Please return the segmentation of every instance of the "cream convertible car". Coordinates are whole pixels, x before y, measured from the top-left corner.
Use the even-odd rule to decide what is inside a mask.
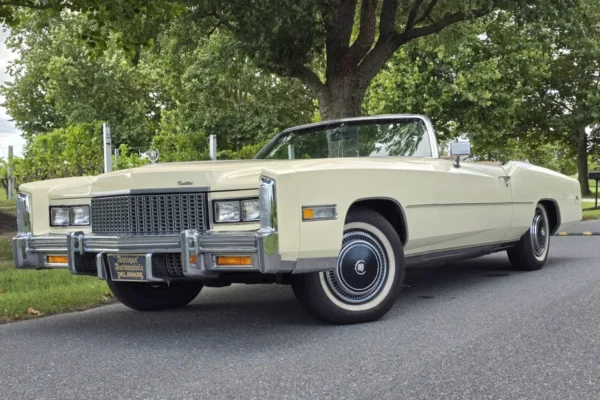
[[[182,307],[192,301],[204,287],[221,287],[236,283],[290,283],[299,302],[315,317],[333,323],[355,323],[378,319],[391,308],[400,292],[406,267],[466,259],[506,250],[513,267],[524,270],[539,270],[547,260],[551,233],[581,220],[580,190],[577,181],[547,169],[520,162],[498,164],[461,162],[459,156],[468,154],[468,144],[451,144],[454,159],[439,158],[435,134],[429,119],[419,115],[394,115],[332,121],[297,127],[279,133],[252,160],[158,164],[96,176],[53,180],[20,185],[18,200],[19,235],[13,240],[16,268],[69,268],[73,274],[96,276],[106,281],[117,299],[133,309],[146,311]]]

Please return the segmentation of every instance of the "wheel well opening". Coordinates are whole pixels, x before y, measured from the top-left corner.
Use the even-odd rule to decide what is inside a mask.
[[[545,207],[545,208],[548,215],[551,234],[555,234],[558,229],[560,224],[560,217],[559,210],[557,205],[554,201],[550,200],[543,200],[539,202]]]
[[[352,204],[348,212],[349,213],[357,208],[368,208],[380,214],[390,222],[398,234],[402,244],[405,245],[407,241],[408,235],[404,213],[400,205],[395,201],[388,199],[367,199],[363,200],[360,200]]]

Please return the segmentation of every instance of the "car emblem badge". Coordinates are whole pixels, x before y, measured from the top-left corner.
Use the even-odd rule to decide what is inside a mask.
[[[177,184],[179,186],[188,186],[193,185],[193,182],[189,181],[178,181]]]
[[[359,275],[364,275],[366,272],[366,266],[365,261],[361,260],[359,260],[355,265],[355,272]]]
[[[150,160],[152,164],[156,164],[156,163],[159,158],[159,153],[158,149],[154,148],[153,148],[149,150],[147,154],[149,159]]]

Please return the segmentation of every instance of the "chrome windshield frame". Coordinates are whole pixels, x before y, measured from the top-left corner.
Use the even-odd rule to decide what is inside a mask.
[[[421,120],[425,125],[430,142],[431,156],[425,158],[439,158],[439,148],[432,121],[427,116],[418,114],[391,114],[389,115],[383,115],[364,117],[349,118],[325,121],[293,127],[285,130],[277,134],[255,155],[254,159],[260,159],[265,157],[268,149],[270,149],[274,143],[278,142],[282,136],[295,132],[306,130],[311,130],[330,125],[354,122],[367,122],[371,123],[379,121],[386,122],[398,121],[416,119]]]

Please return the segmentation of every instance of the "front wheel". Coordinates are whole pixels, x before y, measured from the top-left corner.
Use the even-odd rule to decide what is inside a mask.
[[[155,311],[179,308],[183,307],[192,301],[199,293],[203,286],[197,282],[175,282],[170,285],[128,282],[120,282],[108,280],[108,285],[111,291],[118,300],[126,306],[135,310],[142,311]]]
[[[550,245],[550,232],[548,215],[544,206],[540,203],[536,207],[533,219],[529,229],[521,238],[517,245],[507,251],[510,262],[515,269],[529,271],[539,270],[543,267],[547,259]]]
[[[359,209],[351,212],[347,218],[340,252],[336,269],[332,271],[304,274],[300,274],[293,277],[292,285],[294,293],[301,304],[311,315],[323,321],[338,324],[350,324],[377,320],[391,309],[401,288],[404,277],[404,260],[402,244],[393,226],[381,215],[369,209]]]

